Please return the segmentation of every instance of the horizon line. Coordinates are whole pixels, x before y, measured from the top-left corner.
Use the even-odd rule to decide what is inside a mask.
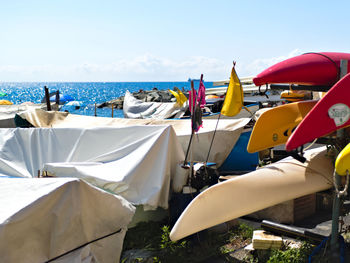
[[[147,82],[151,83],[162,82],[189,82],[188,80],[182,81],[176,80],[170,80],[168,81],[0,81],[0,85],[2,83],[118,83],[122,82],[129,83],[138,83]],[[214,82],[219,81],[217,80],[213,81],[213,80],[208,81],[204,80],[202,81],[207,82]],[[224,81],[226,80],[218,80],[220,81]],[[198,80],[193,80],[196,81],[200,81]]]

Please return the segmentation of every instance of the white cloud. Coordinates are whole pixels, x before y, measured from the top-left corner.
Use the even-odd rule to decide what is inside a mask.
[[[230,74],[232,64],[222,60],[201,56],[189,57],[185,59],[175,60],[163,57],[158,57],[151,54],[145,54],[145,55],[128,59],[122,59],[109,64],[103,64],[85,63],[81,64],[64,66],[52,65],[40,65],[24,66],[10,65],[0,66],[0,81],[186,81],[189,77],[198,79],[203,72],[205,80],[219,80],[228,79]],[[297,48],[285,56],[281,56],[272,58],[264,58],[256,59],[251,63],[237,62],[237,73],[242,77],[255,75],[273,64],[301,53]]]
[[[0,80],[3,81],[174,81],[187,81],[187,77],[198,78],[202,72],[207,80],[215,79],[219,76],[227,76],[228,69],[224,62],[217,59],[204,57],[189,57],[184,60],[172,60],[168,58],[158,57],[150,54],[146,54],[142,56],[129,59],[122,59],[110,64],[98,64],[88,63],[64,66],[48,65],[16,66],[17,65],[0,66]]]
[[[279,62],[295,56],[299,55],[303,53],[299,49],[295,49],[288,54],[287,55],[269,58],[259,58],[253,61],[253,62],[246,65],[241,68],[241,72],[246,76],[254,76],[258,74],[262,71],[275,64]]]

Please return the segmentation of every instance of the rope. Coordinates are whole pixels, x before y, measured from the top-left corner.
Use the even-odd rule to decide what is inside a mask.
[[[336,173],[334,170],[333,176],[333,180],[336,193],[339,199],[342,196],[346,196],[347,194],[348,187],[349,183],[349,172],[350,171],[346,170],[346,183],[343,190],[340,191],[338,188],[338,186],[336,180]]]
[[[313,52],[307,52],[309,53],[304,53],[304,55],[307,54],[314,54],[322,56],[326,58],[333,63],[333,64],[336,68],[337,72],[337,79],[339,79],[340,75],[340,68],[333,59],[332,59],[326,55],[321,53]]]
[[[266,88],[264,92],[261,91],[261,86],[259,86],[258,91],[260,92],[258,92],[260,96],[264,96],[265,95],[268,100],[269,98],[267,94],[266,94],[268,90],[268,85],[266,82]]]
[[[319,171],[311,168],[312,167],[307,167],[307,169],[314,172],[315,173],[320,175],[321,176],[327,181],[331,184],[333,183],[329,176],[327,174],[323,174]],[[306,169],[306,167],[303,163],[288,161],[288,160],[286,161],[282,159],[282,160],[279,161],[279,163],[293,164],[294,165],[299,166]]]
[[[311,147],[312,147],[315,142],[316,142],[318,138],[316,138],[311,144],[306,147],[305,147],[304,151],[305,151]]]
[[[243,105],[243,107],[247,112],[251,114],[251,117],[254,117],[254,115],[249,109],[248,107],[247,109],[247,107]]]
[[[48,260],[49,261],[45,261],[45,263],[48,263],[60,258],[64,256],[81,248],[85,246],[100,240],[113,235],[118,233],[121,232],[122,229],[120,229],[116,231],[101,237],[85,243],[85,244],[79,246],[60,255]]]
[[[192,130],[190,138],[188,147],[186,153],[185,159],[183,165],[183,166],[187,166],[187,160],[190,148],[191,148],[191,146],[193,135],[194,134],[193,130]]]

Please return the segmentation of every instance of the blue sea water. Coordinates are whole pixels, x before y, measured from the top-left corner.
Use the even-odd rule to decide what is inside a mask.
[[[131,92],[136,92],[140,90],[151,90],[154,88],[161,90],[173,89],[175,86],[181,89],[190,90],[190,82],[4,82],[0,84],[0,91],[8,94],[0,99],[5,99],[17,104],[29,101],[35,103],[40,103],[44,97],[44,86],[47,86],[50,92],[59,90],[60,94],[67,94],[74,98],[74,100],[81,101],[83,105],[80,109],[76,110],[70,106],[69,112],[76,114],[94,116],[95,110],[95,103],[99,104],[123,96],[127,90]],[[106,117],[111,117],[111,108],[102,108],[97,110],[97,116]],[[123,117],[123,114],[122,110],[114,110],[114,117]],[[212,88],[212,82],[204,82],[206,88]],[[195,82],[195,88],[198,89],[199,82]]]

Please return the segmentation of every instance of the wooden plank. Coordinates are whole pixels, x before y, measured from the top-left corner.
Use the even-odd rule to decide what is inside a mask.
[[[282,246],[283,242],[282,237],[267,233],[266,231],[262,230],[255,230],[253,233],[253,237],[252,242],[254,250],[255,249],[278,249]]]

